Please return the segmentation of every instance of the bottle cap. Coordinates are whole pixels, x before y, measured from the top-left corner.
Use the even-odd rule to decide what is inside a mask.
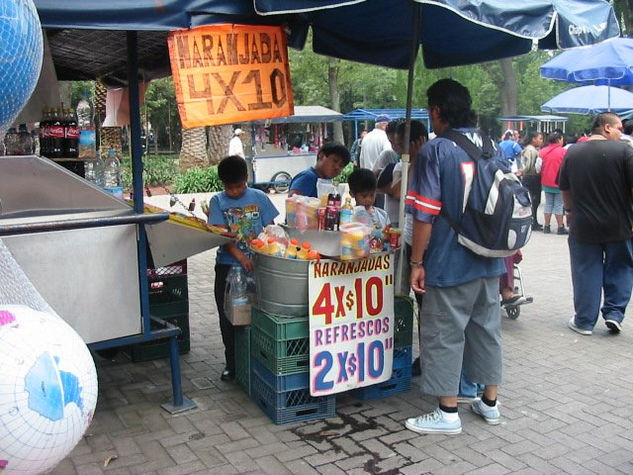
[[[302,248],[306,250],[309,250],[311,246],[309,242],[306,241],[302,243]]]
[[[299,240],[296,238],[292,238],[290,241],[290,243],[294,246],[298,246],[299,244]]]
[[[308,259],[312,260],[316,260],[320,258],[320,256],[318,252],[316,250],[312,249],[308,251]]]

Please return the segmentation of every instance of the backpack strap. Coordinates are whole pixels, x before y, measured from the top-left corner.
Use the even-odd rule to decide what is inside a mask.
[[[454,129],[448,128],[442,132],[439,136],[453,141],[454,142],[467,153],[470,158],[476,161],[483,157],[488,159],[494,155],[494,150],[490,139],[487,135],[482,135],[482,140],[483,146],[481,149],[463,134],[456,131]]]
[[[491,141],[488,136],[482,135],[483,148],[481,149],[463,134],[458,132],[451,128],[447,128],[440,134],[437,136],[451,140],[454,142],[467,153],[470,158],[475,162],[483,158],[491,158],[494,154],[494,150]],[[449,224],[455,231],[457,233],[461,233],[461,227],[460,223],[449,216],[442,207],[440,215],[446,219]]]

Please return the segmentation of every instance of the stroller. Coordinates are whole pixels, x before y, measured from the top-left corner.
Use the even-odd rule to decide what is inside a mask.
[[[514,287],[514,293],[520,297],[517,300],[506,303],[501,302],[501,306],[506,312],[508,319],[515,320],[519,317],[522,305],[533,303],[533,297],[529,296],[526,296],[521,270],[516,262],[513,267]]]

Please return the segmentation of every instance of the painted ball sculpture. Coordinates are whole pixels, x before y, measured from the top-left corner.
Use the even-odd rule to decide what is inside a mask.
[[[97,374],[91,354],[82,339],[67,323],[57,316],[20,305],[0,305],[0,473],[13,474],[31,474],[49,471],[68,455],[80,440],[91,423],[97,399]]]

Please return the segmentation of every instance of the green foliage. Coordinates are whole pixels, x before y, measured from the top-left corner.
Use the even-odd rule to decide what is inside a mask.
[[[337,177],[336,177],[332,180],[337,183],[347,183],[349,175],[353,172],[354,168],[353,162],[352,164],[350,161]]]
[[[164,186],[172,184],[178,175],[178,168],[177,155],[145,155],[143,158],[143,184],[151,186]],[[122,163],[122,177],[123,187],[127,189],[131,188],[132,184],[132,170],[130,156],[124,155]]]
[[[146,91],[143,109],[146,121],[150,122],[155,134],[155,139],[161,148],[167,148],[171,145],[178,147],[181,139],[180,136],[181,126],[172,77],[152,80]],[[172,144],[169,143],[169,136],[170,132]]]
[[[218,176],[216,165],[206,168],[192,168],[181,174],[177,177],[174,183],[174,191],[177,193],[193,193],[214,192],[223,190],[223,186]]]

